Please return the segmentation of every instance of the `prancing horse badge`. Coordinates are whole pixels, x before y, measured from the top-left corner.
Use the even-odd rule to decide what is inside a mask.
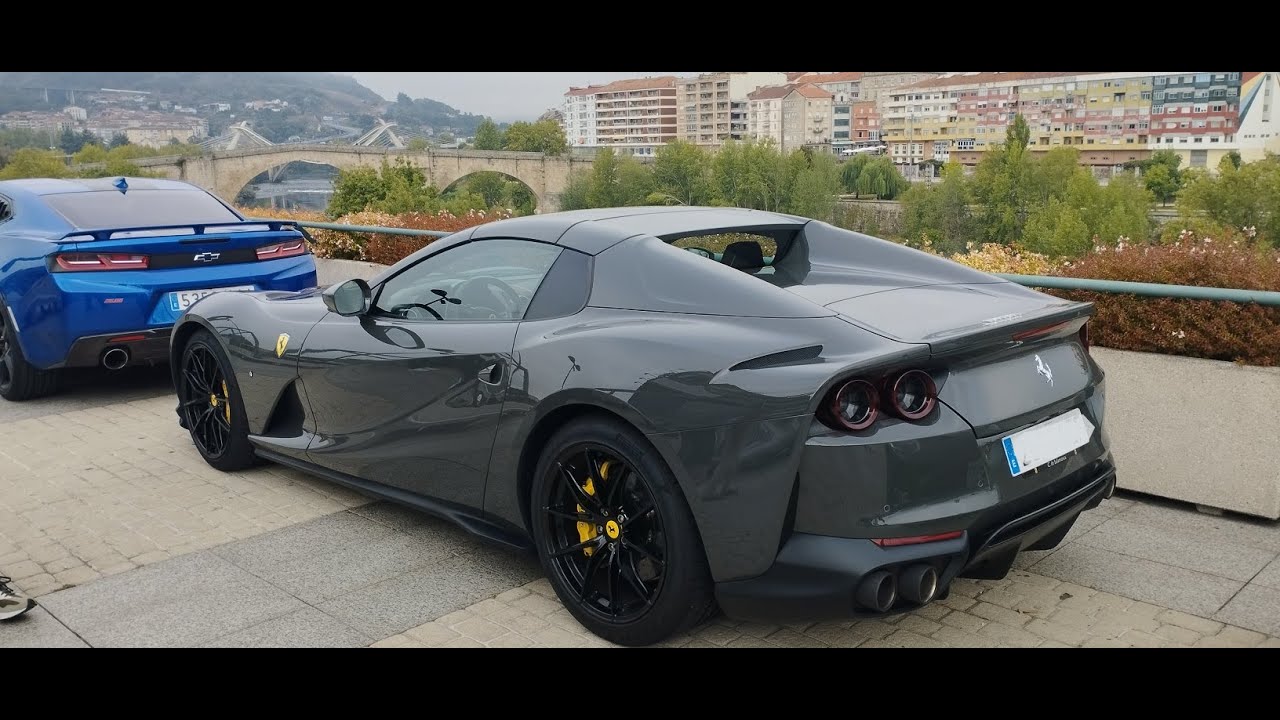
[[[277,337],[276,350],[277,357],[282,357],[287,348],[290,337],[288,333],[282,333]]]

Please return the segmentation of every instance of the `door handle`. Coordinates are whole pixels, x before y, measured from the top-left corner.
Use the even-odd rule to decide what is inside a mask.
[[[477,378],[483,383],[487,385],[497,385],[502,381],[503,375],[503,363],[494,363],[483,368],[479,372]]]

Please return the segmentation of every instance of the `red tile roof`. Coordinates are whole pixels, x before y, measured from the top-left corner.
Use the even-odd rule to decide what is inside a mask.
[[[859,72],[843,72],[839,73],[828,73],[824,74],[814,73],[807,73],[799,77],[796,81],[806,83],[815,84],[845,82],[852,82],[861,80],[863,73]]]
[[[751,100],[760,100],[779,99],[784,97],[789,94],[795,85],[789,85],[771,86],[762,87],[750,93],[747,97]]]
[[[832,93],[824,90],[812,84],[804,84],[795,87],[795,91],[806,98],[819,99],[830,99],[834,97]]]

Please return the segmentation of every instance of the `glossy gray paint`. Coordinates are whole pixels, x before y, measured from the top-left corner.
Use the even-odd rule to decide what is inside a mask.
[[[1057,466],[1011,479],[998,442],[1003,435],[1076,406],[1101,427],[1103,374],[1075,337],[1093,307],[1058,299],[909,248],[801,218],[756,211],[713,208],[622,208],[533,216],[479,226],[438,241],[369,281],[373,288],[423,258],[466,242],[515,237],[549,243],[592,256],[592,281],[580,312],[519,322],[417,322],[327,314],[318,294],[219,294],[202,300],[179,322],[175,352],[189,323],[209,326],[222,337],[242,384],[254,441],[260,448],[450,504],[519,536],[527,525],[526,471],[540,448],[528,444],[569,414],[595,409],[615,414],[637,427],[674,471],[695,515],[717,581],[755,577],[768,570],[788,532],[858,538],[930,533],[993,522],[1003,511],[1108,455],[1105,432]],[[931,371],[940,389],[941,408],[924,423],[887,420],[860,434],[835,432],[813,419],[819,404],[837,382],[916,366]],[[767,231],[780,242],[774,275],[756,277],[667,245],[675,237],[737,230]],[[1014,332],[1064,322],[1059,331],[1029,340],[1013,340]],[[295,392],[303,413],[294,424],[276,422]],[[1035,355],[1055,368],[1052,387],[1036,372]],[[285,331],[292,337],[284,357],[275,357],[276,337]],[[494,363],[505,368],[496,384],[479,375]]]

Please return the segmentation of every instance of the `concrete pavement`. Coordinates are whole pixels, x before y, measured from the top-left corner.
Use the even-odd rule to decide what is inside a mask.
[[[577,623],[557,601],[534,558],[482,543],[449,524],[274,465],[226,475],[207,467],[176,422],[168,381],[162,370],[117,377],[118,387],[102,388],[89,376],[52,398],[23,404],[0,403],[0,570],[42,604],[20,619],[0,624],[0,647],[61,646],[605,646]],[[1014,574],[1002,581],[959,581],[948,600],[890,620],[769,626],[743,624],[720,617],[667,645],[710,646],[1176,646],[1280,646],[1280,523],[1209,515],[1155,499],[1117,496],[1081,518],[1064,545],[1049,553],[1026,553]]]

